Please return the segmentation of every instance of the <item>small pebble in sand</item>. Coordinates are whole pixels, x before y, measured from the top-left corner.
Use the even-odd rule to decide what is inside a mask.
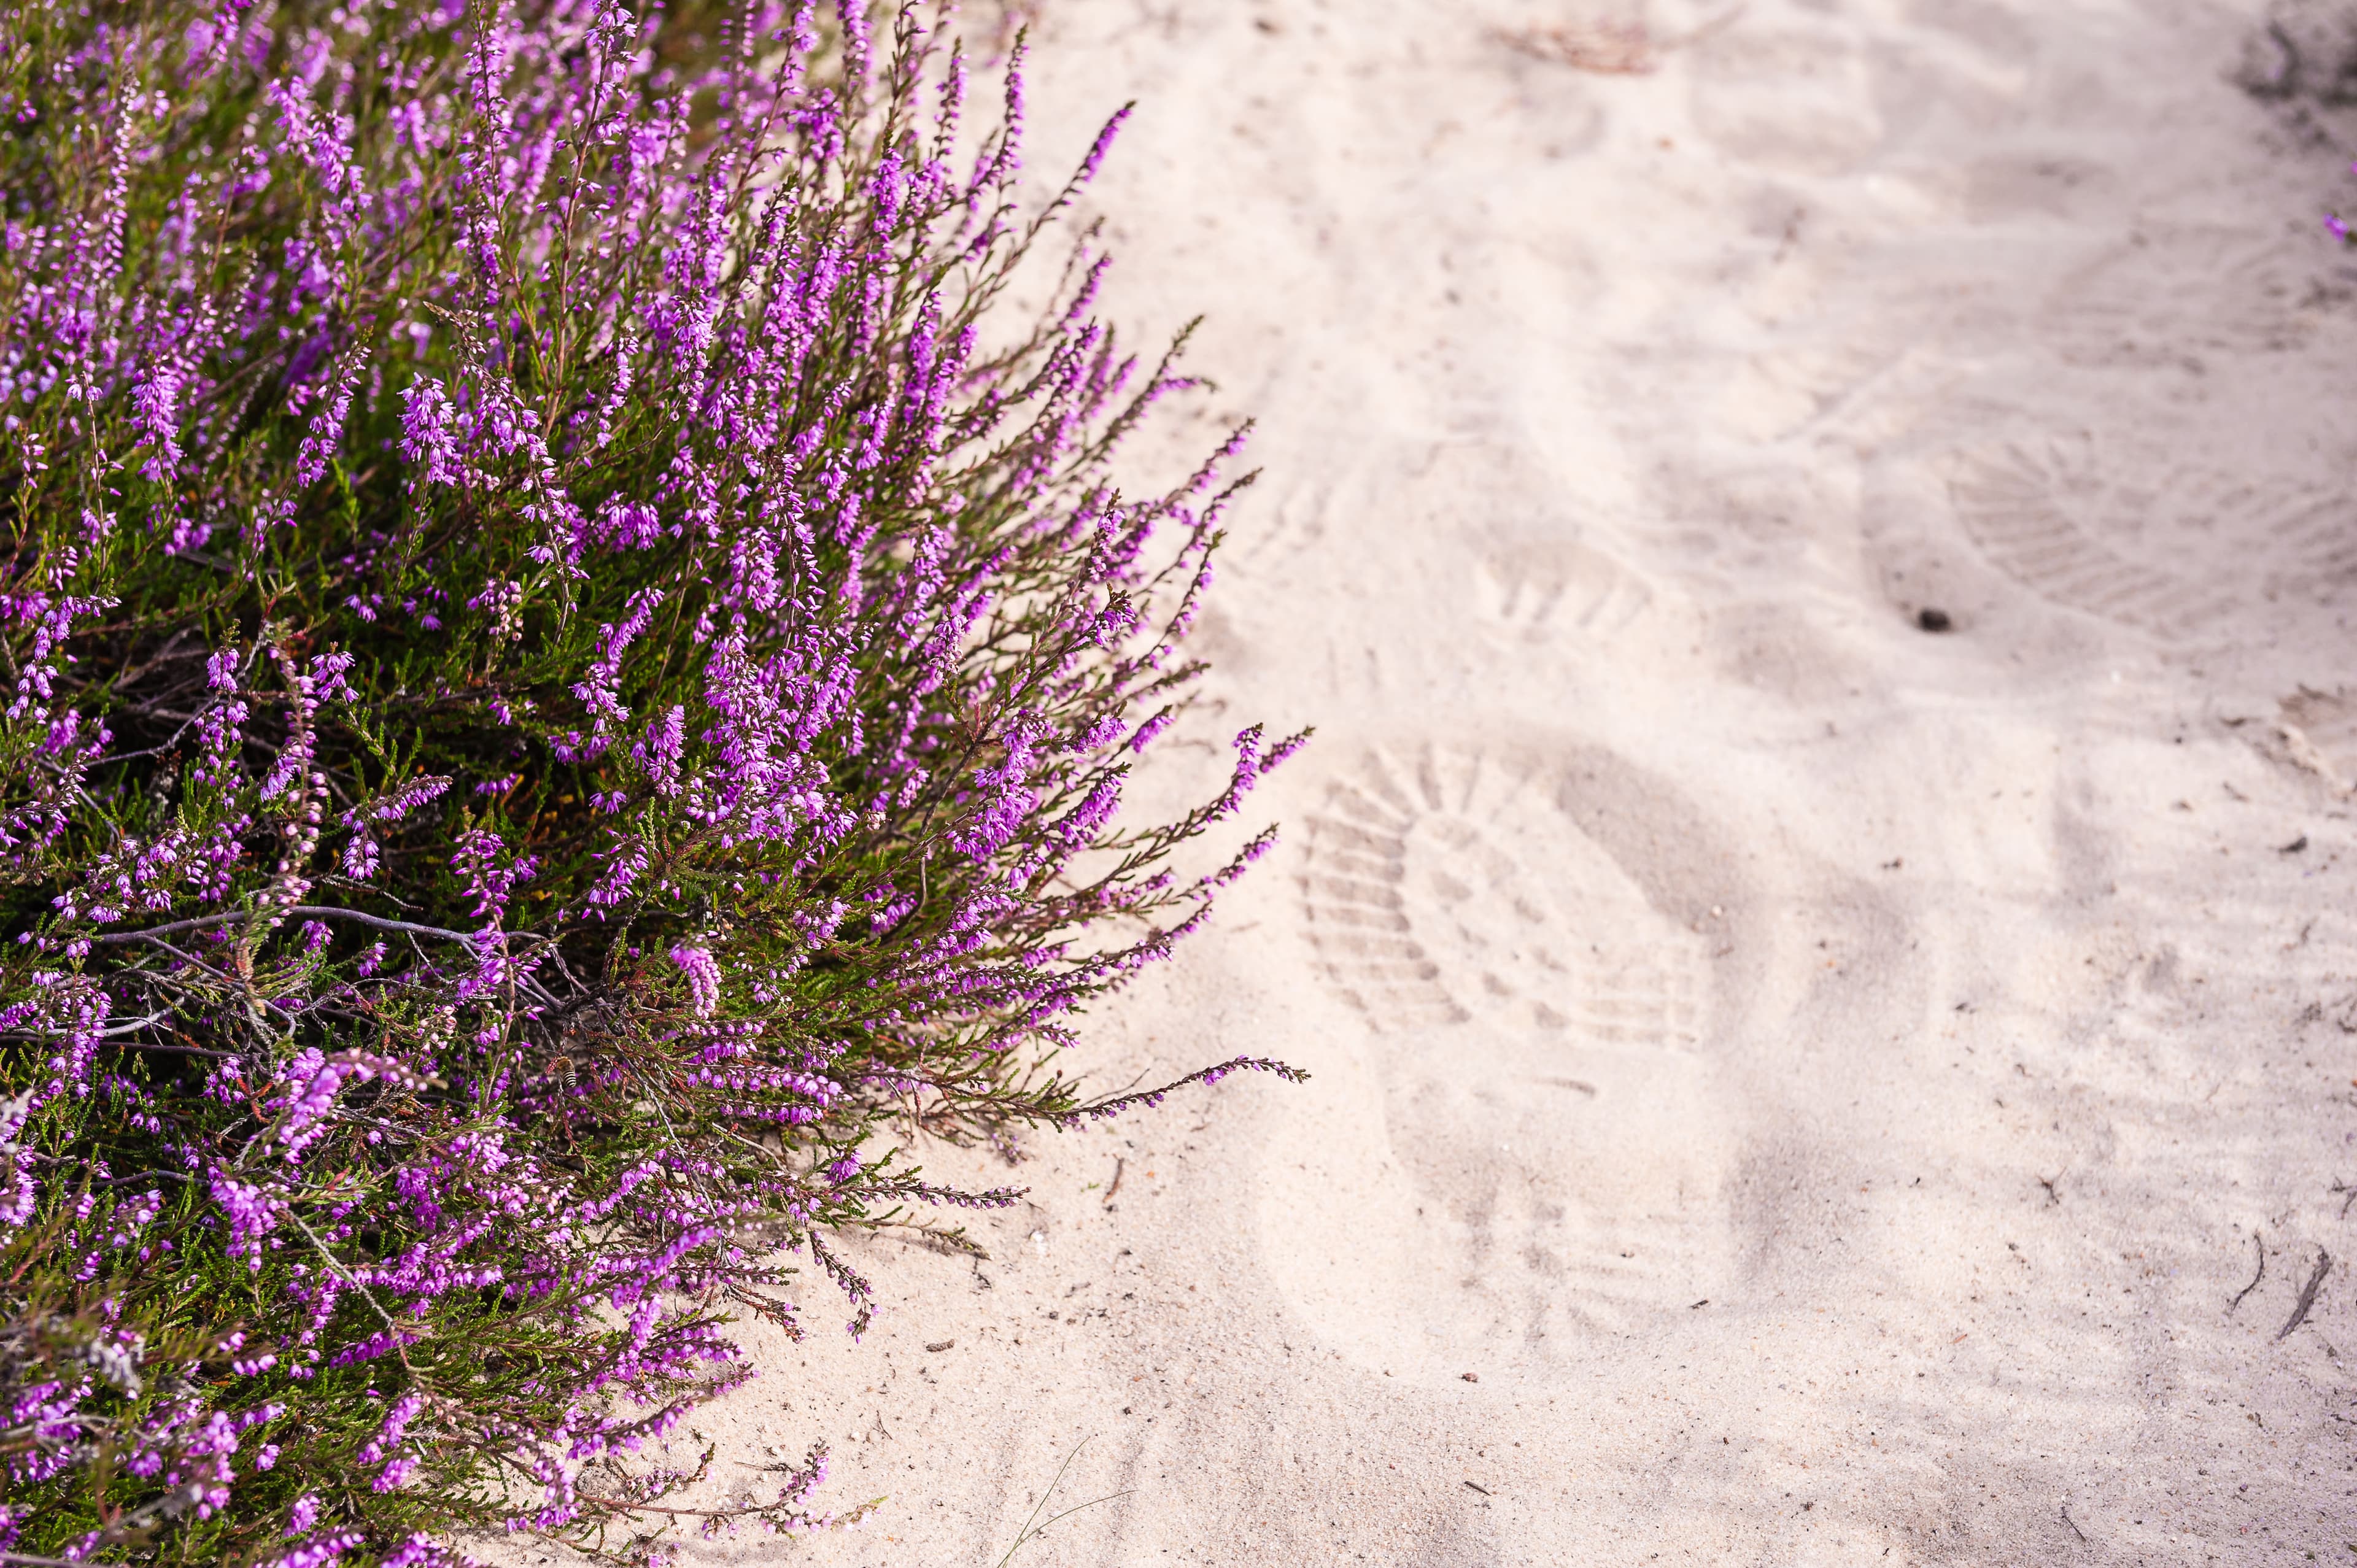
[[[1921,630],[1931,633],[1944,633],[1953,629],[1953,619],[1946,611],[1934,607],[1925,607],[1918,612],[1917,624]]]
[[[1478,1383],[1480,1380],[1478,1374],[1470,1370],[1460,1375],[1462,1380],[1469,1383]]]

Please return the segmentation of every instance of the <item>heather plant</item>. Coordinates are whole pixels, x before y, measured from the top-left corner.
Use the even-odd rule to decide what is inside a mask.
[[[454,1530],[520,1529],[619,1560],[649,1560],[676,1529],[821,1527],[822,1445],[768,1495],[705,1507],[650,1445],[753,1370],[728,1326],[748,1313],[801,1334],[803,1287],[828,1281],[858,1334],[873,1293],[829,1239],[890,1225],[963,1243],[926,1211],[1012,1201],[928,1182],[906,1152],[920,1135],[996,1141],[1114,1113],[1179,1086],[1091,1100],[1058,1061],[1082,1008],[1168,951],[1272,837],[1189,861],[1299,741],[1241,733],[1226,788],[1174,821],[1122,818],[1130,770],[1186,709],[1200,670],[1180,646],[1207,587],[1243,432],[1169,489],[1135,500],[1116,488],[1114,455],[1158,402],[1192,386],[1169,353],[1135,357],[1093,314],[1105,262],[1085,233],[1035,286],[1022,267],[1106,153],[1117,115],[1068,185],[1025,206],[1019,45],[995,128],[964,132],[965,58],[909,10],[878,38],[862,4],[669,15],[582,0],[343,5],[159,3],[113,8],[24,2],[0,9],[0,1554],[64,1560],[416,1565],[457,1561]]]

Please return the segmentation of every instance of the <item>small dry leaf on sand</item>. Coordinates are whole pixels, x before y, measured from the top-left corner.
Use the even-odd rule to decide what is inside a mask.
[[[1738,5],[1689,33],[1656,36],[1642,21],[1585,21],[1501,30],[1500,36],[1508,45],[1534,57],[1594,73],[1625,75],[1649,74],[1658,68],[1663,54],[1697,42],[1728,25],[1742,13]]]
[[[1541,59],[1600,74],[1646,74],[1657,69],[1656,45],[1643,23],[1574,23],[1505,31],[1502,36],[1511,46]]]
[[[2298,725],[2285,721],[2275,725],[2271,739],[2274,744],[2262,746],[2292,766],[2311,772],[2323,779],[2341,793],[2352,793],[2352,785],[2330,757],[2321,750]]]

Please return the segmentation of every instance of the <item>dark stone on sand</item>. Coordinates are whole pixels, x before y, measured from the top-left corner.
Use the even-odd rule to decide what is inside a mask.
[[[1919,628],[1929,633],[1944,633],[1953,629],[1953,624],[1951,617],[1943,610],[1933,607],[1926,607],[1919,611],[1916,620]]]

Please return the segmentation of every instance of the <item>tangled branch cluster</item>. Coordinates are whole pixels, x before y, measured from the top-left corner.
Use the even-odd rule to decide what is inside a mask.
[[[1168,1091],[1091,1101],[1052,1064],[1079,1009],[1171,950],[1270,836],[1192,875],[1173,865],[1300,742],[1240,734],[1228,787],[1178,820],[1135,827],[1119,817],[1129,770],[1186,706],[1199,669],[1178,649],[1207,585],[1243,432],[1169,492],[1135,501],[1114,488],[1114,450],[1158,401],[1191,386],[1168,356],[1133,357],[1092,313],[1105,263],[1082,235],[1045,307],[1017,309],[1016,271],[1104,156],[1117,116],[1071,183],[1035,211],[1022,206],[1020,51],[988,134],[963,134],[965,59],[907,12],[878,39],[861,1],[670,14],[590,0],[59,4],[0,6],[0,1550],[77,1559],[404,1566],[455,1562],[452,1530],[501,1524],[643,1560],[643,1520],[813,1529],[823,1448],[764,1501],[698,1514],[642,1447],[751,1371],[726,1325],[751,1311],[799,1335],[792,1260],[831,1278],[865,1326],[871,1291],[826,1239],[928,1205],[993,1207],[1015,1196],[929,1185],[899,1150],[910,1129],[959,1138],[1080,1122]]]

